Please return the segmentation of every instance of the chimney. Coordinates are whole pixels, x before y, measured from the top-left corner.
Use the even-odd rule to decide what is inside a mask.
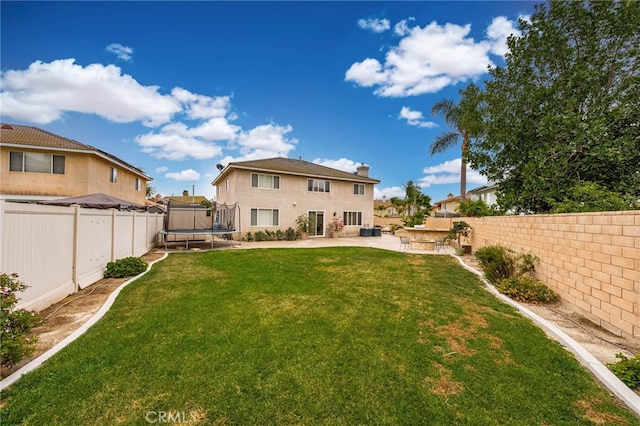
[[[369,166],[366,166],[363,162],[361,165],[357,167],[357,175],[363,177],[368,177]]]

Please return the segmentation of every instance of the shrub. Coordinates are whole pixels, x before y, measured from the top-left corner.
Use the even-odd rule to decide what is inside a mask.
[[[426,216],[424,211],[420,210],[418,211],[417,211],[411,215],[406,216],[402,218],[403,225],[406,227],[413,227],[417,225],[423,225],[425,222]]]
[[[2,366],[10,367],[24,358],[32,354],[35,349],[36,337],[27,337],[27,335],[33,327],[37,326],[42,321],[36,312],[23,309],[15,309],[15,306],[19,300],[17,293],[25,290],[28,286],[17,279],[19,275],[0,273],[0,362]]]
[[[105,278],[120,278],[132,276],[135,276],[145,271],[147,267],[147,263],[136,257],[129,257],[125,258],[119,259],[114,262],[108,262],[104,275]]]
[[[501,280],[495,285],[497,290],[501,293],[519,302],[538,303],[552,303],[558,301],[559,297],[556,293],[543,283],[536,279],[525,275],[515,275]]]
[[[479,261],[485,277],[490,282],[494,284],[502,280],[513,276],[526,274],[535,270],[535,265],[539,259],[531,254],[522,254],[518,255],[511,249],[497,245],[492,246],[488,246],[478,249],[475,254]]]
[[[619,352],[616,356],[620,361],[613,363],[607,364],[610,370],[626,385],[630,388],[639,389],[640,391],[640,354],[636,354],[634,358],[628,358]]]
[[[298,235],[297,234],[295,230],[293,228],[289,227],[284,232],[284,240],[288,241],[292,241],[297,240]]]
[[[246,240],[250,242],[254,240],[254,237],[252,233],[251,232],[247,232],[246,236]]]

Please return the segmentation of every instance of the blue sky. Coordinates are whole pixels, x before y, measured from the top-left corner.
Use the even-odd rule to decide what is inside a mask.
[[[35,126],[107,151],[140,168],[155,180],[150,184],[162,195],[179,195],[186,189],[211,198],[216,193],[210,184],[218,172],[216,164],[278,156],[298,158],[353,172],[361,162],[370,166],[370,176],[381,181],[375,189],[376,198],[404,195],[403,184],[412,179],[434,202],[459,193],[459,147],[430,157],[428,149],[434,138],[448,127],[429,113],[432,105],[443,98],[458,99],[458,92],[470,82],[483,83],[489,65],[504,65],[505,37],[513,32],[518,18],[533,14],[534,1],[322,2],[1,2],[0,110],[2,122]],[[485,178],[469,170],[467,190],[487,183]]]

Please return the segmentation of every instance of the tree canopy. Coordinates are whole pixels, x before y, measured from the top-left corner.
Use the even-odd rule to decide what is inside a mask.
[[[506,66],[490,68],[491,80],[487,81],[480,100],[469,95],[467,102],[475,101],[482,113],[482,131],[474,140],[467,153],[467,160],[491,180],[499,184],[498,200],[501,207],[518,212],[544,212],[559,211],[570,207],[577,194],[587,199],[591,196],[617,200],[604,206],[592,205],[589,210],[608,209],[612,204],[622,208],[637,208],[640,193],[640,2],[584,1],[552,1],[537,5],[530,20],[519,20],[520,36],[511,36],[508,40],[509,51],[505,56]]]

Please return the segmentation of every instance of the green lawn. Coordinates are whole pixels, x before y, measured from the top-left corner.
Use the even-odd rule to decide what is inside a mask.
[[[374,249],[341,247],[313,249],[255,249],[176,254],[155,265],[151,272],[125,288],[108,314],[83,336],[1,394],[1,424],[86,425],[170,423],[256,425],[284,424],[327,425],[385,424],[398,425],[569,425],[583,424],[638,425],[638,418],[615,401],[562,346],[546,338],[542,331],[484,289],[482,283],[448,256],[415,255]]]

